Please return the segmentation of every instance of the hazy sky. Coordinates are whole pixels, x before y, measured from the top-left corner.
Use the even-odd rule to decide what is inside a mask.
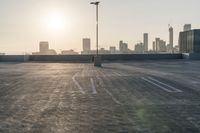
[[[39,41],[49,41],[50,45],[50,48],[55,49],[58,51],[66,49],[73,49],[79,52],[82,48],[82,37],[89,37],[92,39],[93,47],[95,47],[95,7],[89,4],[91,0],[0,0],[0,52],[7,52],[11,54],[27,52],[38,51],[38,47]],[[155,37],[160,37],[168,42],[168,24],[171,24],[174,28],[175,45],[178,43],[178,33],[184,28],[182,28],[185,23],[191,23],[193,28],[200,28],[199,6],[200,2],[199,0],[101,0],[100,9],[100,46],[107,48],[112,45],[118,47],[119,40],[123,40],[129,44],[129,48],[133,49],[135,44],[143,40],[143,33],[145,32],[149,33],[149,42],[150,48]],[[51,16],[55,18],[55,14],[62,16],[62,20],[64,18],[62,30],[55,30],[53,26],[50,26]]]

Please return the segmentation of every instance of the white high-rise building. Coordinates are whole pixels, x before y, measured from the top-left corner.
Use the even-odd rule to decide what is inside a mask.
[[[173,27],[170,26],[169,29],[169,43],[167,47],[168,47],[167,50],[167,52],[172,53],[173,53],[173,44],[174,46],[173,41],[173,37],[174,39],[173,34]]]
[[[91,49],[91,40],[88,38],[84,38],[83,41],[83,51],[90,51]]]
[[[39,46],[40,44],[39,48],[40,48],[39,52],[42,53],[47,53],[49,49],[49,43],[47,42],[40,42]]]

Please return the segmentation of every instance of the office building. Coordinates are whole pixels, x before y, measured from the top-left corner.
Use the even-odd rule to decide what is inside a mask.
[[[147,52],[148,50],[148,33],[144,33],[143,37],[143,41],[144,51]]]
[[[56,55],[57,54],[55,50],[53,49],[49,49],[49,43],[44,41],[42,42],[40,42],[39,45],[39,52],[34,52],[31,54],[36,55]]]
[[[194,29],[196,30],[184,31],[179,33],[179,49],[181,53],[200,53],[200,29]]]
[[[78,55],[80,53],[73,51],[75,50],[63,50],[62,52],[61,50],[61,55]]]
[[[174,46],[173,50],[174,48],[173,52],[174,50],[174,53],[179,53],[179,46],[177,44],[176,46]]]
[[[159,50],[160,38],[156,38],[155,41],[155,51],[158,52],[159,52]]]
[[[155,52],[166,52],[167,50],[166,46],[166,42],[160,39],[161,38],[157,38],[156,38],[154,43],[153,41],[153,48]]]
[[[90,51],[91,49],[91,40],[88,38],[84,38],[83,41],[83,51]]]
[[[39,52],[42,53],[47,53],[49,49],[49,43],[47,42],[40,42],[39,47]]]
[[[153,51],[156,52],[156,44],[154,40],[152,46],[153,44]]]
[[[129,49],[128,51],[128,44],[123,42],[124,41],[120,41],[119,44],[119,51],[123,54],[124,54],[128,53]]]
[[[184,27],[183,31],[187,31],[191,30],[191,24],[185,24]]]
[[[169,29],[169,44],[167,46],[167,52],[169,53],[173,53],[173,27],[170,26]]]
[[[159,44],[160,42],[159,47],[159,51],[157,52],[166,52],[167,50],[166,46],[166,42],[162,40],[160,40]]]
[[[110,47],[110,54],[116,54],[116,47],[112,46],[114,47]]]
[[[139,43],[135,45],[135,53],[140,54],[142,54],[144,51],[143,47],[143,43]]]

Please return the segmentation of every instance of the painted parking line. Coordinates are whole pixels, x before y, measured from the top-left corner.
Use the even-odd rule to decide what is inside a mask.
[[[114,74],[121,77],[123,75],[117,72],[113,72]]]
[[[151,77],[145,78],[146,77],[142,77],[143,80],[151,84],[156,86],[165,91],[170,93],[175,92],[184,92],[170,85],[166,84]]]
[[[82,94],[86,94],[85,93],[83,89],[80,85],[76,79],[76,78],[78,74],[77,72],[72,78],[73,81],[78,88],[81,92]]]
[[[0,85],[5,86],[9,86],[11,84],[5,83],[0,83]]]
[[[92,88],[93,94],[97,94],[97,91],[95,87],[93,78],[90,78],[90,80]]]
[[[151,77],[148,78],[156,82],[168,87],[174,92],[183,92],[183,91],[172,86],[164,83],[155,79]]]
[[[124,105],[114,97],[112,93],[103,86],[103,80],[99,77],[96,78],[99,80],[100,84],[109,96],[111,97],[114,102],[120,105]]]
[[[113,72],[114,74],[121,77],[125,76],[129,76],[127,74],[120,72]]]

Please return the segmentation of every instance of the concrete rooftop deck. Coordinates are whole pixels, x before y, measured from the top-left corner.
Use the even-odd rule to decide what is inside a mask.
[[[103,68],[96,68],[91,64],[50,63],[0,63],[0,133],[200,133],[200,61],[169,60],[171,61],[145,61],[114,63],[109,63],[103,64]]]

